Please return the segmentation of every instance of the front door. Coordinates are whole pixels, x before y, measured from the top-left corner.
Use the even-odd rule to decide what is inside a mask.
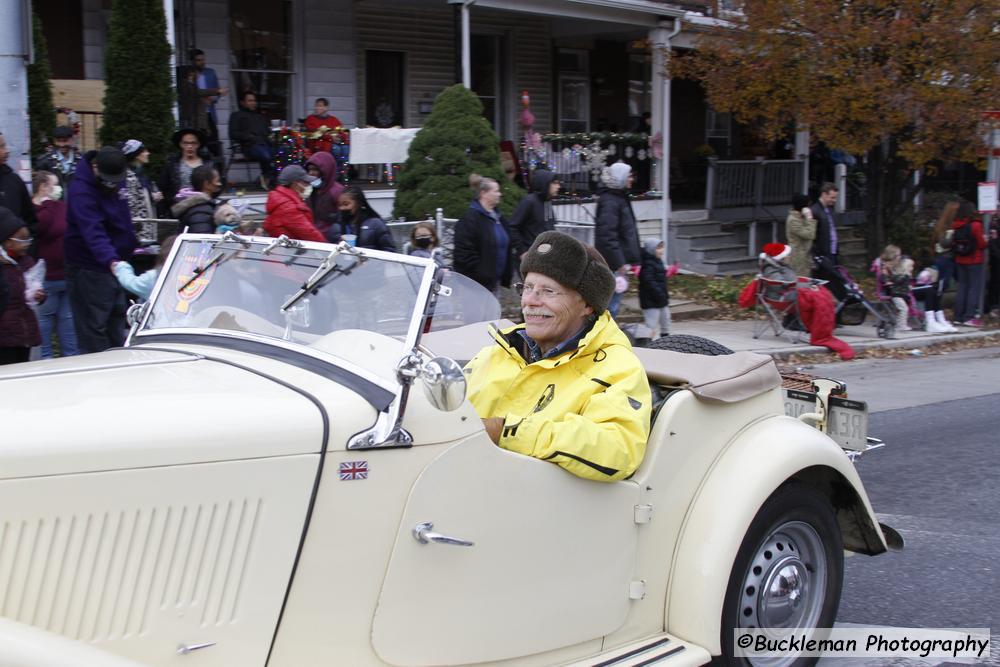
[[[553,464],[501,450],[482,435],[451,448],[430,464],[415,483],[406,506],[374,620],[373,645],[380,658],[394,665],[449,665],[484,662],[534,654],[595,639],[610,633],[622,625],[629,608],[628,585],[634,573],[636,544],[634,509],[640,492],[637,485],[628,481],[608,484],[576,478]],[[434,532],[475,542],[471,547],[417,541],[412,529],[422,522],[432,522]]]

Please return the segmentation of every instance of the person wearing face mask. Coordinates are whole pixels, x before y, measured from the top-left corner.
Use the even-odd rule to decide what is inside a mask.
[[[361,189],[355,186],[345,189],[338,199],[338,215],[337,220],[326,233],[326,237],[330,242],[339,243],[345,234],[355,236],[354,246],[392,252],[397,251],[391,232],[386,224],[373,209]]]
[[[219,204],[215,198],[222,188],[221,179],[218,170],[208,164],[194,168],[191,177],[192,186],[190,190],[182,190],[177,197],[178,201],[171,207],[171,214],[180,221],[180,229],[187,229],[188,233],[210,234],[215,233],[214,213]]]
[[[64,240],[66,229],[67,206],[63,198],[63,189],[57,176],[50,171],[37,171],[33,178],[33,201],[38,221],[37,242],[39,257],[45,261],[46,274],[43,287],[48,297],[37,311],[41,335],[41,358],[53,358],[52,334],[58,334],[60,356],[72,356],[78,353],[77,341],[65,277]]]
[[[80,353],[96,352],[123,345],[126,333],[126,295],[113,274],[115,264],[130,259],[138,243],[123,187],[128,163],[121,149],[106,145],[97,151],[89,151],[78,165],[76,175],[69,187],[67,226],[64,246],[67,284]]]
[[[433,259],[438,266],[445,267],[445,261],[443,249],[439,247],[435,224],[428,222],[423,222],[415,224],[411,231],[410,240],[404,245],[404,253],[414,256]]]
[[[319,180],[307,173],[303,167],[293,164],[284,168],[277,177],[278,184],[268,195],[266,206],[267,215],[264,221],[264,231],[273,238],[283,234],[292,239],[309,241],[326,242],[326,238],[315,226],[311,210],[307,202]]]
[[[43,288],[36,290],[31,294],[27,294],[24,272],[34,264],[34,260],[27,254],[33,240],[25,223],[6,208],[0,208],[0,281],[6,286],[7,304],[0,314],[0,365],[29,361],[30,348],[40,343],[38,322],[29,302],[36,304],[44,302],[46,296]]]
[[[340,170],[336,158],[329,152],[317,152],[310,157],[305,166],[309,174],[321,181],[315,188],[309,201],[314,217],[314,223],[321,233],[326,234],[331,225],[337,222],[339,196],[345,191],[345,186],[338,181]]]

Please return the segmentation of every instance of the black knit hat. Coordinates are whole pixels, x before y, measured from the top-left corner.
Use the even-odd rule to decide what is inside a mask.
[[[525,276],[530,272],[542,274],[579,293],[586,303],[594,309],[596,315],[600,315],[606,310],[615,288],[615,280],[613,274],[598,251],[592,247],[581,243],[572,237],[560,232],[548,231],[539,235],[522,259],[520,267],[521,275]]]
[[[0,242],[5,241],[11,237],[21,228],[26,226],[24,222],[11,211],[5,207],[0,207]]]

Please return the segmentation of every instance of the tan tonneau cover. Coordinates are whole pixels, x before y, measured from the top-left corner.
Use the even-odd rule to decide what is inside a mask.
[[[753,397],[781,385],[781,378],[771,356],[748,352],[736,352],[729,355],[709,356],[643,348],[634,348],[651,381],[659,385],[689,389],[700,399],[713,402],[732,403]]]

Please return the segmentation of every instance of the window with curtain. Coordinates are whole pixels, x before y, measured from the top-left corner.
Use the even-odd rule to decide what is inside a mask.
[[[239,99],[246,90],[253,90],[257,95],[259,109],[270,119],[290,119],[291,85],[294,72],[292,51],[293,45],[292,22],[292,0],[231,0],[229,4],[230,20],[229,34],[230,48],[230,69],[235,99]]]

